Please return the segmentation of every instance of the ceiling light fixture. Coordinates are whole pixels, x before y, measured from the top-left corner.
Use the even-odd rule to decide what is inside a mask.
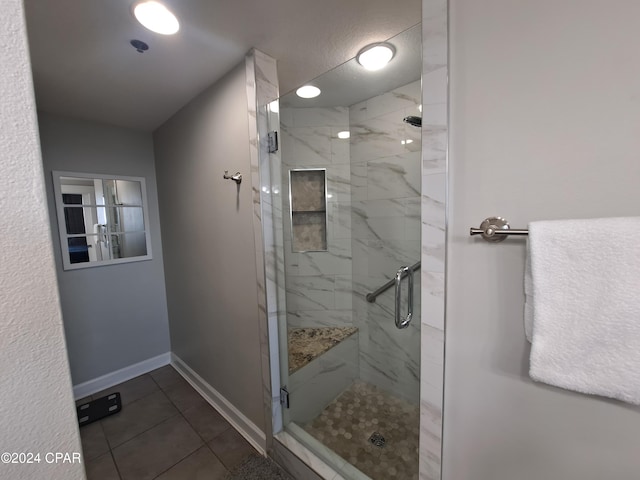
[[[307,85],[297,88],[296,93],[299,97],[308,99],[310,98],[314,98],[320,95],[321,91],[319,88],[311,85]]]
[[[379,70],[385,67],[395,55],[395,49],[392,45],[385,43],[375,43],[377,44],[372,44],[365,47],[358,53],[357,58],[358,63],[368,70],[373,71]]]
[[[339,139],[349,139],[350,137],[350,131],[339,131],[337,135]]]
[[[135,18],[145,27],[154,32],[165,35],[171,35],[177,33],[180,27],[179,23],[175,15],[159,2],[150,0],[141,2],[135,5],[133,11]]]

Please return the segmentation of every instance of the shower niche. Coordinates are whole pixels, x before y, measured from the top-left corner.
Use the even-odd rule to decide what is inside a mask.
[[[291,169],[289,173],[291,216],[292,248],[293,252],[327,251],[327,213],[326,190],[326,169]]]

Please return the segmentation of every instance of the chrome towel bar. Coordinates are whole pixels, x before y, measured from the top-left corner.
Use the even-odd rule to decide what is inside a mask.
[[[506,237],[511,235],[522,236],[528,235],[528,230],[524,229],[511,229],[507,220],[500,217],[488,217],[481,223],[480,228],[470,228],[470,235],[481,235],[484,240],[494,243],[504,241]]]

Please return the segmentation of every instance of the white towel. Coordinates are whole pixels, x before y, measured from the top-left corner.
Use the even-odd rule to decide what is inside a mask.
[[[584,393],[605,396],[640,405],[640,217],[579,220],[567,220],[532,222],[529,227],[525,276],[525,331],[532,344],[530,359],[530,375],[532,379],[559,387]]]

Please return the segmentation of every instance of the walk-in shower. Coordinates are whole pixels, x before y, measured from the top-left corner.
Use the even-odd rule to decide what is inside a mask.
[[[272,277],[278,299],[277,306],[269,305],[270,312],[277,310],[280,355],[281,419],[283,429],[347,478],[397,479],[418,479],[418,458],[420,363],[420,274],[413,274],[420,267],[421,241],[421,130],[405,119],[421,119],[421,29],[419,25],[389,40],[397,54],[384,71],[370,72],[353,60],[312,81],[323,92],[315,99],[302,99],[291,93],[279,98],[279,112],[272,108],[270,129],[278,132],[280,151],[270,154],[271,193],[267,225],[274,240],[275,258]]]

